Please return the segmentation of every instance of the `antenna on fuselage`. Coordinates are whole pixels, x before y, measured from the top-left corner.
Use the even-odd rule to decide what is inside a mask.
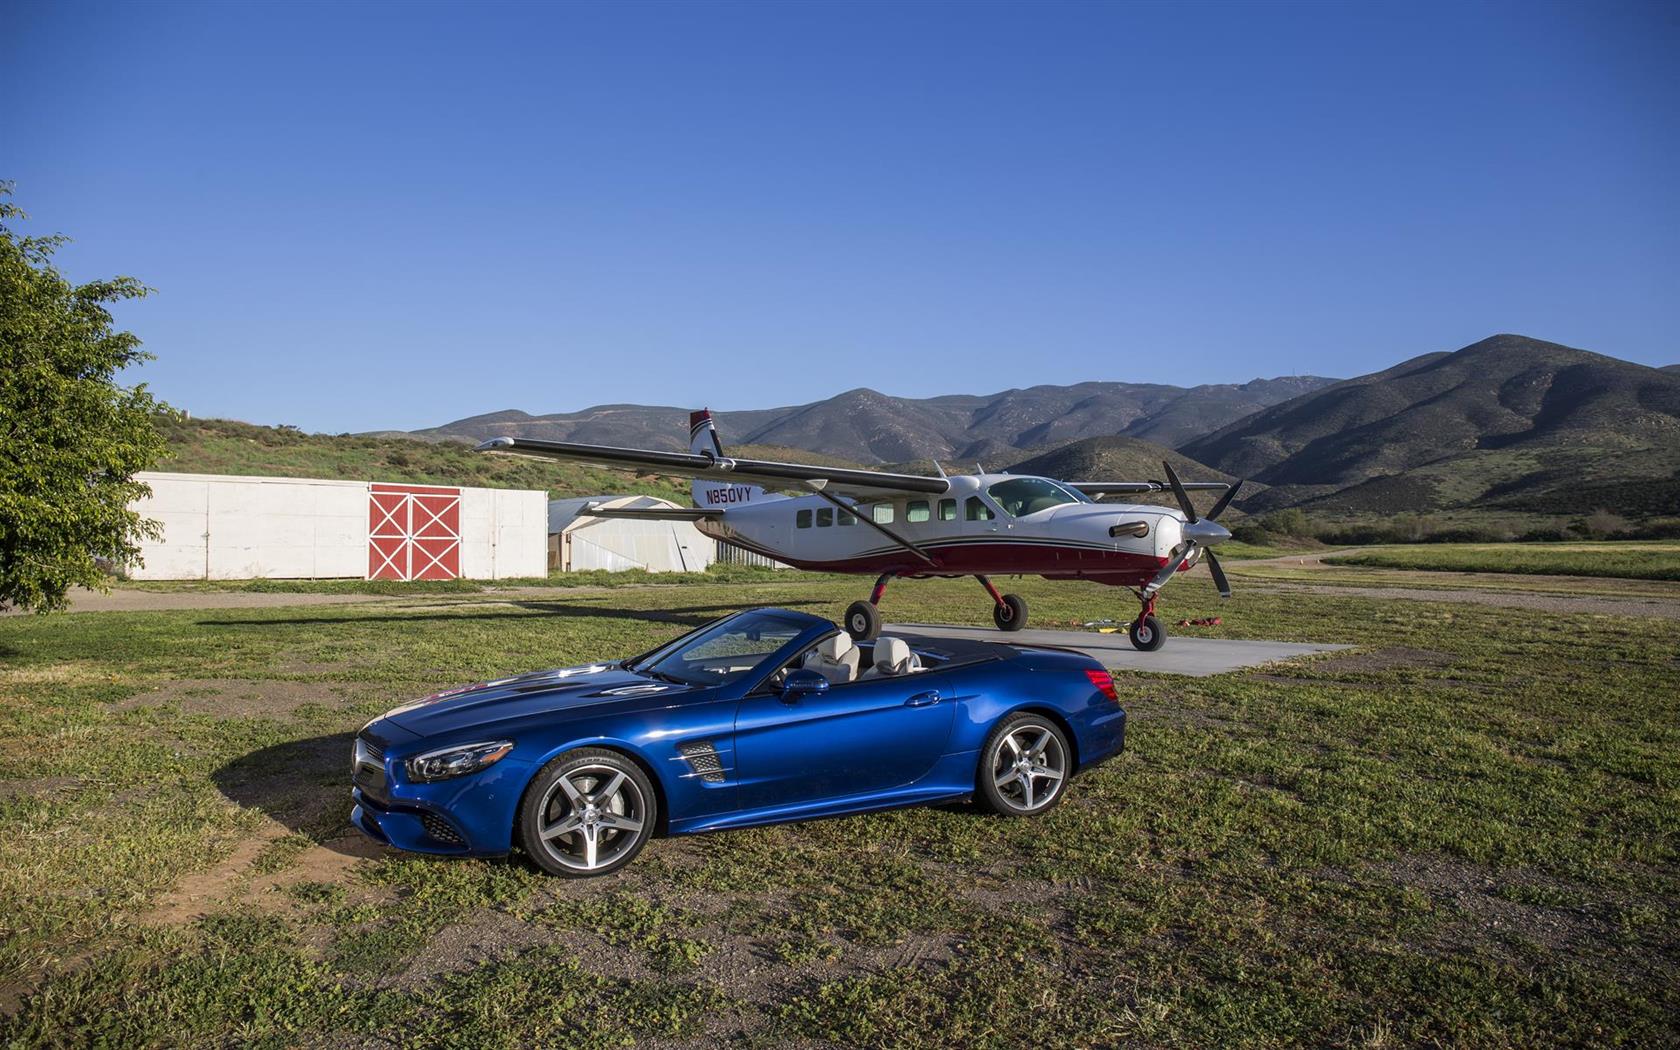
[[[948,475],[937,459],[933,459],[932,463],[939,477],[943,479],[947,479]]]

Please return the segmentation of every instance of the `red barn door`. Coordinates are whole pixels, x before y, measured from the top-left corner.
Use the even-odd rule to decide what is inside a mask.
[[[383,484],[370,485],[369,508],[369,560],[367,579],[418,580],[454,579],[460,575],[460,489],[452,488]]]

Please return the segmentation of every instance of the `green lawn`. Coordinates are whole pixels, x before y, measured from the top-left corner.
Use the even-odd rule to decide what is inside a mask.
[[[1548,543],[1430,544],[1382,547],[1326,558],[1328,563],[1388,568],[1454,572],[1492,572],[1549,575],[1570,575],[1665,580],[1680,580],[1680,541],[1584,541]]]
[[[619,1045],[632,1038],[777,1046],[808,1040],[877,1046],[1163,1045],[1673,1045],[1680,1036],[1680,663],[1680,623],[1658,619],[1516,617],[1474,606],[1241,592],[1226,604],[1192,586],[1165,597],[1170,618],[1222,614],[1221,636],[1357,642],[1362,652],[1205,680],[1119,675],[1133,718],[1129,753],[1076,781],[1064,804],[1041,821],[1003,821],[954,806],[656,842],[622,875],[584,883],[543,879],[524,861],[439,861],[382,854],[345,835],[350,734],[377,711],[436,686],[633,651],[743,604],[782,603],[837,616],[860,583],[781,576],[770,582],[630,589],[535,598],[440,594],[354,606],[11,617],[0,627],[0,1043],[14,1045],[342,1044],[374,1037],[462,1046]],[[888,616],[983,622],[989,611],[972,580],[895,583]],[[1126,595],[1097,587],[1014,581],[1040,625],[1130,613]]]

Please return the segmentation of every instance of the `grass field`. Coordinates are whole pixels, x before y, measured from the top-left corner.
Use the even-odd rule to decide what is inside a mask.
[[[389,855],[347,833],[349,739],[367,717],[435,686],[635,650],[734,607],[776,602],[837,616],[859,583],[794,578],[527,598],[437,594],[356,606],[90,614],[0,619],[0,1043],[11,1045],[360,1045],[369,1039],[479,1046],[833,1042],[875,1046],[1164,1045],[1673,1045],[1680,1036],[1680,622],[1602,617],[1510,617],[1475,606],[1243,593],[1221,607],[1198,587],[1168,597],[1171,617],[1222,614],[1224,636],[1358,643],[1361,651],[1208,680],[1120,675],[1133,720],[1128,753],[1075,782],[1063,806],[1037,822],[1002,821],[955,806],[656,842],[621,876],[581,883],[543,879],[524,861],[438,861]],[[971,580],[895,584],[889,616],[980,622],[988,612]],[[1127,613],[1124,596],[1094,587],[1014,581],[1042,625]]]
[[[1327,563],[1446,572],[1489,572],[1548,575],[1569,575],[1680,581],[1680,541],[1605,541],[1593,542],[1458,544],[1425,544],[1381,547],[1326,558]]]

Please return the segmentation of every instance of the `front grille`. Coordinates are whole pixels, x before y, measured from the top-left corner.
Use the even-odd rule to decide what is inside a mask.
[[[357,737],[353,758],[353,785],[379,801],[385,801],[387,785],[383,749],[371,739],[364,737]]]
[[[709,740],[680,744],[678,749],[694,772],[707,782],[717,783],[725,780],[722,764],[714,746]]]
[[[461,835],[444,819],[432,813],[424,813],[421,818],[423,826],[427,834],[435,839],[448,844],[458,846],[465,846],[465,842]]]

